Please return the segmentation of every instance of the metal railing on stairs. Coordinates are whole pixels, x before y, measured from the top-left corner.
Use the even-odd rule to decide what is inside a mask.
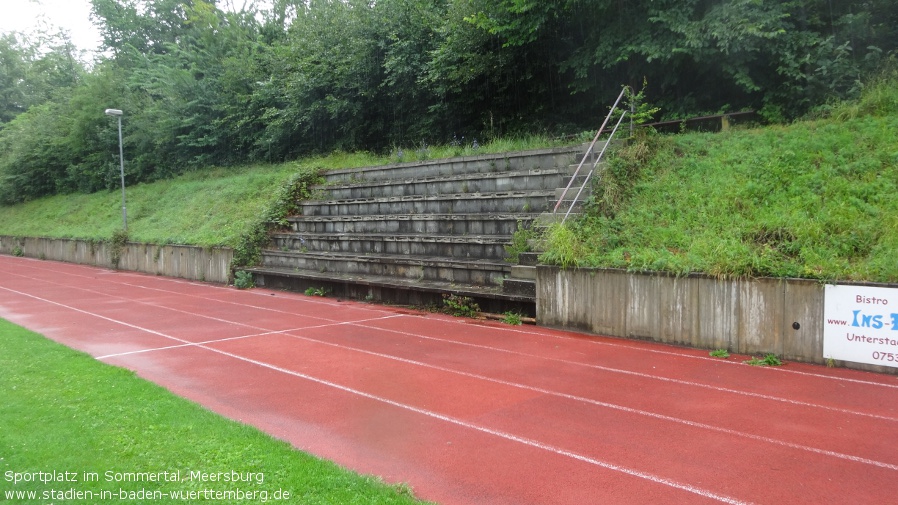
[[[558,213],[558,211],[575,182],[584,166],[592,153],[595,146],[613,116],[625,94],[630,90],[629,86],[624,86],[594,138],[590,144],[578,166],[554,207],[553,214]],[[622,109],[620,117],[601,150],[595,160],[564,215],[561,222],[564,223],[568,217],[578,201],[602,159],[611,141],[619,127],[627,111]]]

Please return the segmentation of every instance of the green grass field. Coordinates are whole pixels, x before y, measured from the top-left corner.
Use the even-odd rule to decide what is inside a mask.
[[[387,486],[374,477],[361,476],[304,453],[253,428],[219,416],[135,376],[132,372],[105,364],[0,319],[0,436],[0,501],[11,503],[261,503],[290,494],[285,503],[322,504],[418,504],[406,486]],[[130,482],[120,480],[138,472],[155,473],[163,479],[180,472],[181,482]],[[191,472],[232,477],[238,482],[190,480]],[[42,482],[49,474],[61,475],[74,481]],[[194,499],[179,499],[169,493],[195,493]],[[86,482],[86,476],[96,474],[97,482]],[[113,497],[101,497],[103,492],[117,493]],[[82,499],[72,499],[77,491],[82,493]],[[238,487],[244,492],[243,499],[235,492]],[[231,493],[214,496],[211,492]]]

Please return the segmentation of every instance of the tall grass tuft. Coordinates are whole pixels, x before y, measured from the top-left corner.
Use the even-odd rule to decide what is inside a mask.
[[[553,223],[546,229],[543,239],[545,252],[540,255],[540,261],[549,264],[555,264],[565,267],[577,266],[584,258],[586,251],[580,237],[574,231],[571,226],[560,223]]]

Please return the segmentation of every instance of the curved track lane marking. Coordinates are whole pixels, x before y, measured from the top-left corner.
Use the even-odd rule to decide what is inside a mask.
[[[164,350],[191,347],[258,337],[282,334],[292,337],[289,333],[299,331],[335,327],[345,325],[355,324],[355,322],[334,322],[334,323],[318,325],[306,327],[281,330],[271,330],[242,323],[233,323],[255,330],[260,330],[261,333],[196,342],[191,342],[184,340],[185,344],[143,349],[139,350],[123,352],[94,357],[98,360]],[[367,321],[388,319],[400,316],[393,315],[375,318],[367,318],[359,321]],[[198,314],[190,313],[174,309],[170,309],[180,312],[198,316],[199,317],[208,317]],[[162,306],[156,306],[159,308],[168,309],[168,307]],[[92,315],[96,314],[87,313]]]
[[[398,402],[316,377],[282,368],[268,363],[241,356],[204,345],[192,343],[176,337],[87,311],[1,286],[4,290],[101,319],[196,347],[275,371],[319,384],[439,420],[539,449],[596,466],[653,482],[728,504],[737,505],[751,505],[751,502],[747,502],[663,477],[607,462],[523,437],[471,423],[435,412]]]
[[[748,505],[752,502],[746,502],[687,484],[682,483],[663,477],[607,462],[523,437],[471,423],[455,418],[424,409],[401,403],[325,380],[234,354],[202,346],[204,348],[246,362],[333,388],[446,422],[532,447],[540,449],[606,469],[615,471],[688,492],[724,503],[736,505]]]

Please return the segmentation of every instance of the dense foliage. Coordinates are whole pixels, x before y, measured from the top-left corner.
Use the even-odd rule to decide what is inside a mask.
[[[773,122],[794,118],[833,99],[857,95],[867,74],[898,48],[898,0],[851,2],[827,0],[377,0],[275,0],[234,10],[231,2],[208,0],[92,0],[93,19],[103,32],[102,56],[88,65],[79,61],[64,34],[29,39],[14,33],[0,38],[0,202],[11,203],[60,192],[89,192],[117,187],[117,135],[114,120],[103,115],[104,108],[122,108],[127,183],[158,180],[199,166],[281,161],[334,149],[383,151],[422,149],[429,143],[481,143],[497,136],[526,133],[572,134],[594,127],[622,84],[647,85],[646,94],[669,117],[752,108]]]

